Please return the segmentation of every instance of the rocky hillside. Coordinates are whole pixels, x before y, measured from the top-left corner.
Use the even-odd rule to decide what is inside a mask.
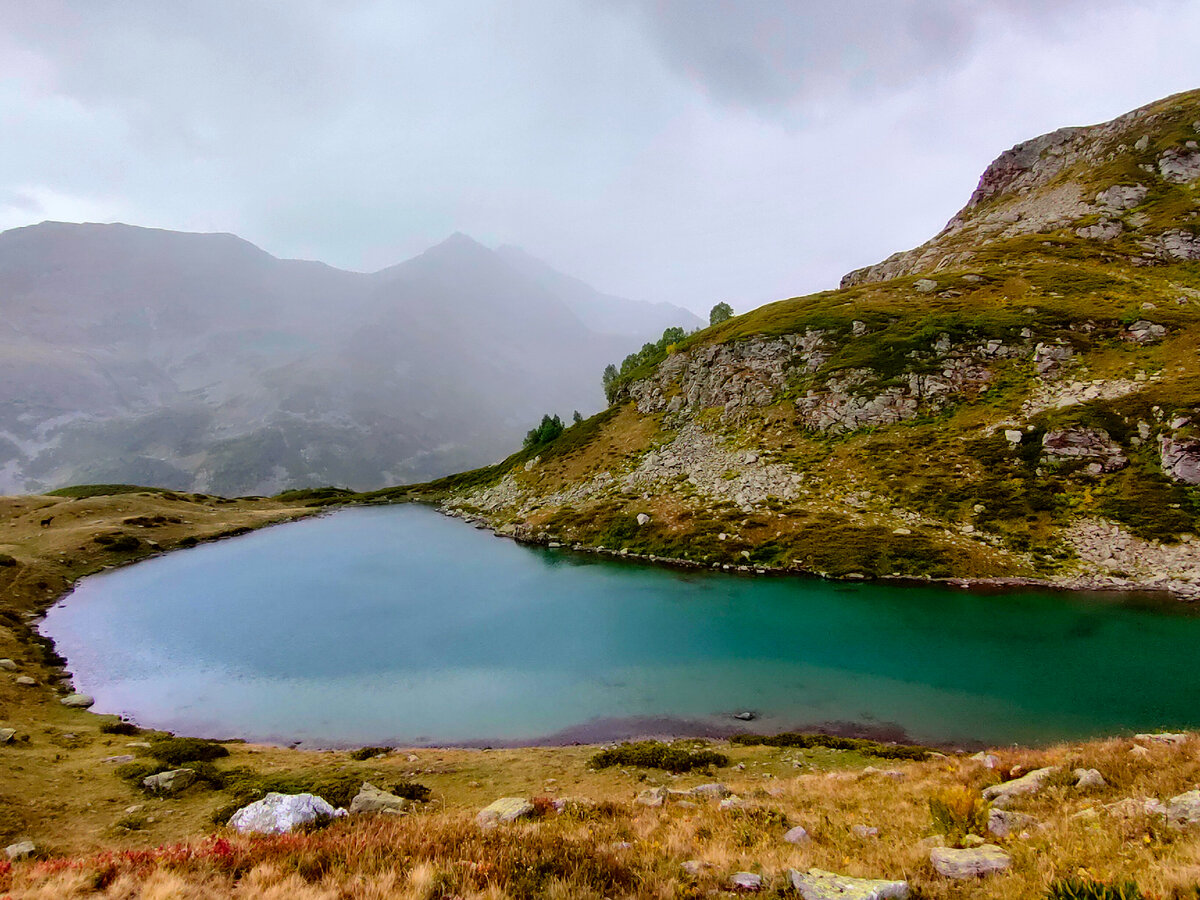
[[[402,264],[371,275],[342,271],[314,262],[278,259],[232,235],[179,233],[119,225],[47,223],[0,233],[0,492],[23,492],[86,482],[125,482],[236,495],[332,483],[364,488],[433,476],[496,459],[547,412],[595,411],[603,403],[599,372],[605,362],[660,334],[663,316],[687,325],[695,320],[688,311],[604,296],[509,247],[504,256],[460,234]],[[585,308],[590,321],[613,325],[589,328],[575,307]]]
[[[928,244],[847,276],[838,290],[775,303],[700,332],[619,378],[611,408],[545,446],[437,485],[447,508],[523,538],[726,568],[804,570],[842,577],[943,577],[1040,580],[1086,587],[1149,587],[1200,596],[1200,493],[1200,91],[1174,96],[1099,126],[1061,130],[1006,151],[987,169],[968,205]]]

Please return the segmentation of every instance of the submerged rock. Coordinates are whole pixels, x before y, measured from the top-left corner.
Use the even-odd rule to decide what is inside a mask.
[[[864,879],[841,875],[813,868],[804,873],[794,869],[788,871],[788,876],[792,887],[803,900],[906,900],[909,896],[908,882],[877,879]]]
[[[229,826],[241,833],[281,834],[289,832],[298,826],[324,818],[342,817],[348,813],[342,809],[336,809],[323,799],[310,793],[286,794],[271,792],[262,799],[238,810],[229,820]]]

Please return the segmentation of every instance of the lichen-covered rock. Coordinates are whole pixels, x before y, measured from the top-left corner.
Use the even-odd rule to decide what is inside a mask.
[[[410,802],[406,799],[378,788],[368,782],[364,782],[359,791],[352,800],[349,809],[350,814],[360,814],[373,813],[399,815],[407,812]]]
[[[241,833],[283,834],[299,826],[325,818],[333,818],[348,815],[344,809],[336,809],[323,799],[310,793],[286,794],[271,792],[262,799],[238,810],[229,820],[229,826]]]
[[[980,877],[1004,871],[1011,867],[1012,861],[1009,854],[996,845],[985,844],[978,847],[961,849],[947,848],[933,848],[930,852],[930,859],[936,871],[945,877],[956,880]]]
[[[181,791],[192,784],[196,778],[196,771],[186,767],[159,773],[142,779],[142,786],[152,793],[160,795],[172,795]]]
[[[906,881],[856,878],[837,874],[816,868],[803,872],[793,869],[788,871],[788,876],[792,887],[803,900],[908,900],[910,887]]]
[[[505,824],[534,815],[535,808],[531,802],[523,798],[508,797],[498,799],[478,813],[476,818],[478,823],[482,825],[493,824]]]

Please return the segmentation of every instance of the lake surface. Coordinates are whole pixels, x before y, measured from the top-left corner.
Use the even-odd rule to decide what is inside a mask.
[[[655,567],[515,544],[417,505],[346,510],[175,553],[86,579],[48,614],[41,627],[69,660],[77,688],[96,697],[95,711],[126,714],[139,723],[191,734],[334,745],[532,741],[549,736],[595,740],[658,727],[679,732],[739,726],[731,714],[752,709],[757,731],[844,722],[902,729],[915,740],[1031,742],[1134,730],[1200,727],[1200,619],[1181,608],[1124,604],[1111,597],[1030,591],[982,594],[941,587],[830,583],[808,578],[752,577]]]

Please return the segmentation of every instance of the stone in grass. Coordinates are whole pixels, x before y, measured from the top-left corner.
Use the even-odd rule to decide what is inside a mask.
[[[356,814],[375,813],[393,815],[400,815],[408,812],[409,800],[378,788],[368,782],[364,782],[359,791],[352,800],[349,809],[349,814]]]
[[[789,870],[788,875],[792,887],[803,900],[906,900],[909,896],[909,887],[906,881],[855,878],[813,868],[803,873],[795,869]]]
[[[700,785],[693,788],[690,793],[696,796],[718,798],[724,798],[729,796],[733,793],[723,784],[719,783],[709,783]]]
[[[160,795],[172,795],[178,793],[195,782],[196,774],[193,768],[180,768],[149,776],[143,779],[142,786],[152,793]]]
[[[535,807],[531,802],[523,798],[506,797],[498,799],[477,813],[476,822],[481,825],[505,824],[534,815]]]
[[[749,893],[761,891],[763,886],[763,880],[761,875],[749,872],[736,872],[730,878],[730,885],[732,889],[736,891]]]
[[[1003,807],[1019,796],[1034,794],[1040,790],[1048,779],[1059,771],[1058,767],[1052,766],[1034,770],[1019,778],[988,787],[983,792],[983,798],[992,802],[996,806]]]
[[[1012,811],[996,808],[989,810],[987,829],[990,833],[998,837],[1004,838],[1027,827],[1032,825],[1035,821],[1032,816]]]
[[[935,848],[930,851],[930,859],[936,871],[945,877],[955,880],[959,880],[984,876],[1004,871],[1010,868],[1012,863],[1010,855],[997,845],[985,844],[978,847],[966,849]]]
[[[94,705],[95,701],[90,695],[79,693],[73,693],[61,699],[61,704],[67,707],[85,709]]]
[[[36,686],[36,680],[29,676],[19,676],[15,679],[15,683],[22,686]]]
[[[35,844],[31,841],[25,840],[7,846],[5,850],[8,859],[14,861],[25,859],[33,855],[37,849]]]
[[[0,669],[11,671],[14,671],[18,669],[17,664],[10,658],[0,658]]]
[[[1076,777],[1076,787],[1087,790],[1103,788],[1107,786],[1107,782],[1099,771],[1095,769],[1076,768],[1073,773]]]
[[[690,877],[695,878],[699,877],[704,871],[712,867],[710,863],[695,859],[685,861],[681,864],[681,868],[684,873]]]
[[[636,803],[643,806],[654,807],[660,807],[664,805],[669,792],[664,788],[658,787],[644,790],[639,793],[635,799]]]
[[[334,818],[348,815],[344,809],[336,809],[323,799],[310,793],[286,794],[271,792],[262,799],[238,810],[229,820],[229,826],[241,833],[283,834],[299,826],[325,818]]]
[[[16,736],[16,730],[11,728],[0,728],[0,744],[6,744],[14,741]]]
[[[851,827],[851,831],[857,838],[862,839],[877,838],[880,833],[880,828],[873,826],[869,826],[861,824],[856,824]]]
[[[797,825],[786,832],[783,836],[783,841],[793,844],[802,844],[810,842],[811,838],[806,829],[802,826]]]
[[[1182,828],[1194,826],[1200,823],[1200,790],[1193,790],[1168,799],[1166,806],[1166,813],[1169,824],[1175,827]]]

